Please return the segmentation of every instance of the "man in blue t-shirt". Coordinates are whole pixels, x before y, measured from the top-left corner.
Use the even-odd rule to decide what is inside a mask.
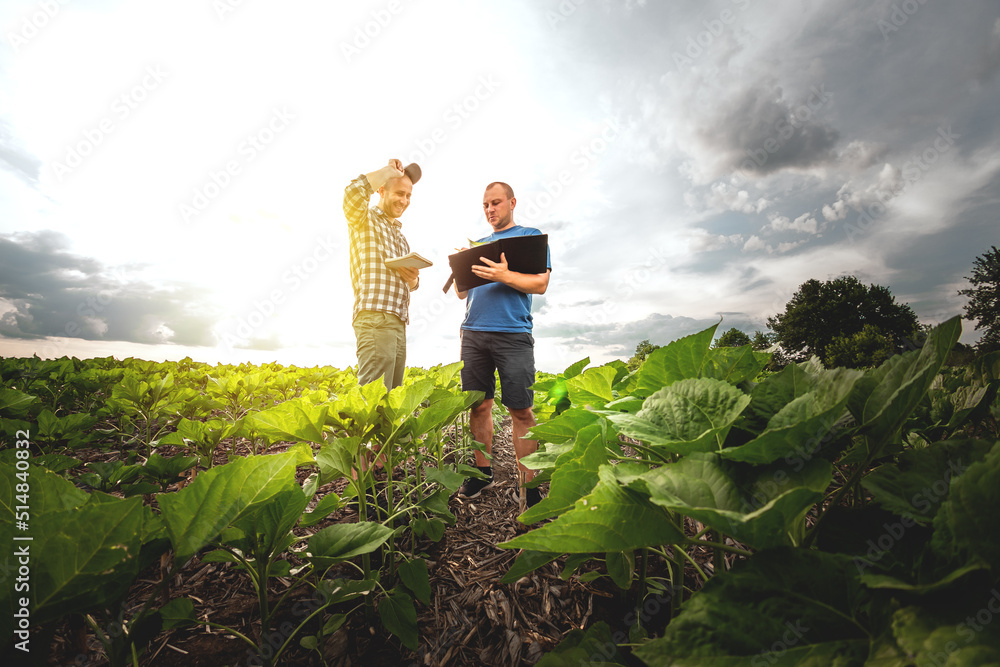
[[[472,270],[477,276],[493,281],[464,292],[456,290],[459,298],[467,298],[466,314],[461,329],[461,358],[464,364],[461,374],[463,391],[485,391],[485,400],[471,410],[470,425],[474,438],[486,445],[487,453],[491,452],[493,432],[492,410],[495,390],[495,371],[499,372],[502,402],[512,416],[513,441],[520,478],[526,483],[533,478],[534,472],[521,464],[520,459],[536,451],[537,443],[524,437],[535,422],[533,408],[534,365],[531,306],[532,294],[545,294],[549,281],[551,262],[547,252],[547,271],[541,274],[527,274],[510,271],[504,254],[499,263],[484,258],[485,265],[474,265]],[[512,188],[505,183],[495,182],[486,187],[483,203],[486,218],[494,231],[480,242],[491,242],[505,237],[542,234],[539,230],[515,225],[512,214],[517,203]],[[492,469],[484,454],[476,451],[476,464],[488,479],[468,478],[459,491],[462,496],[475,497],[494,483]],[[531,507],[541,499],[538,489],[526,489],[527,506]]]

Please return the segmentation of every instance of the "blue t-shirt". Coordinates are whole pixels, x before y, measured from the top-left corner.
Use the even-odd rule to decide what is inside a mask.
[[[462,326],[464,330],[518,333],[530,333],[532,329],[531,296],[501,283],[494,282],[472,288],[468,291],[466,313]],[[478,242],[490,242],[507,237],[541,235],[538,229],[516,226],[491,234]],[[547,247],[547,268],[551,270],[551,262],[549,252]]]

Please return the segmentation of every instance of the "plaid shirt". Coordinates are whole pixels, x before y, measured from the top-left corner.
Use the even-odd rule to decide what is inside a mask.
[[[355,297],[352,320],[363,310],[392,313],[400,318],[404,323],[408,323],[409,288],[398,273],[385,267],[384,259],[407,254],[410,246],[401,232],[402,223],[391,219],[377,206],[369,207],[369,200],[374,191],[363,174],[349,184],[345,190],[343,207],[349,228],[350,252],[350,274]]]

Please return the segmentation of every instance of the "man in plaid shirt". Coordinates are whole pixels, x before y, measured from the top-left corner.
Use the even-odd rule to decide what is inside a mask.
[[[409,205],[413,184],[419,180],[421,173],[419,166],[411,164],[404,168],[399,160],[391,159],[385,167],[354,179],[345,190],[343,207],[349,228],[350,250],[350,271],[355,300],[352,318],[357,340],[358,376],[360,384],[366,384],[381,377],[388,389],[399,386],[404,376],[406,349],[405,326],[408,322],[409,292],[419,287],[418,269],[409,268],[388,269],[383,260],[407,254],[410,250],[398,219]],[[369,208],[369,200],[376,191],[380,197],[378,205]]]

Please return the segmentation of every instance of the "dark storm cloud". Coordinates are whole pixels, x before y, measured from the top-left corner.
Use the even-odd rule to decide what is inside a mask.
[[[977,74],[979,79],[983,83],[987,83],[995,76],[997,71],[1000,70],[1000,19],[997,19],[992,31],[986,40],[986,44]]]
[[[915,10],[900,14],[901,3],[893,0],[859,3],[844,0],[820,4],[783,52],[785,56],[766,64],[779,72],[781,83],[799,90],[822,82],[834,96],[834,102],[821,112],[840,132],[844,143],[859,140],[887,145],[889,161],[922,144],[941,126],[953,126],[975,147],[995,132],[995,123],[982,126],[973,139],[970,124],[985,109],[994,110],[995,87],[987,92],[980,87],[992,78],[1000,61],[1000,35],[995,2],[967,2],[960,7],[949,3],[920,3],[912,5]]]
[[[965,280],[971,273],[975,258],[989,250],[990,246],[998,244],[997,223],[997,211],[1000,206],[1000,175],[996,175],[990,182],[968,196],[961,209],[954,212],[954,219],[947,229],[910,240],[891,249],[886,256],[887,263],[897,274],[896,284],[908,294],[916,295],[916,300],[910,304],[923,316],[938,321],[962,312],[966,299],[956,293],[958,289],[971,287]],[[953,285],[954,289],[941,294],[937,291],[940,285]],[[913,257],[921,257],[919,262],[914,261]],[[972,328],[966,322],[963,327]]]
[[[793,101],[785,99],[782,89],[772,81],[763,81],[743,91],[740,95],[721,103],[716,116],[699,129],[703,143],[731,156],[731,168],[759,174],[766,174],[788,168],[805,168],[828,161],[835,157],[834,150],[840,134],[818,115],[833,97],[823,86],[815,86],[803,100]]]
[[[35,340],[51,336],[101,340],[111,340],[153,344],[166,342],[189,345],[215,345],[210,331],[212,320],[204,310],[197,290],[189,286],[156,287],[130,278],[128,269],[112,269],[94,260],[67,252],[66,238],[51,232],[0,235],[0,298],[8,304],[8,310],[0,316],[0,336]],[[174,334],[164,333],[163,326],[169,328]]]
[[[650,145],[666,161],[675,142],[715,178],[738,170],[750,177],[818,166],[844,167],[860,171],[899,155],[949,123],[970,132],[971,145],[978,147],[980,136],[996,132],[996,124],[988,121],[970,128],[981,108],[994,109],[970,84],[985,85],[995,79],[1000,63],[1000,26],[995,3],[973,2],[958,7],[939,3],[917,3],[918,10],[899,15],[897,0],[765,3],[722,1],[686,6],[673,3],[648,3],[631,11],[597,11],[597,5],[583,5],[552,32],[555,39],[587,45],[570,53],[601,63],[588,71],[614,99],[622,116],[645,116],[646,129],[665,138],[666,145]],[[739,50],[754,54],[733,64],[733,35],[744,28],[757,36]],[[716,36],[704,31],[727,10],[732,18]],[[703,36],[698,54],[692,57],[685,47]],[[616,35],[616,39],[591,39],[596,33]],[[678,66],[676,53],[692,63]]]

